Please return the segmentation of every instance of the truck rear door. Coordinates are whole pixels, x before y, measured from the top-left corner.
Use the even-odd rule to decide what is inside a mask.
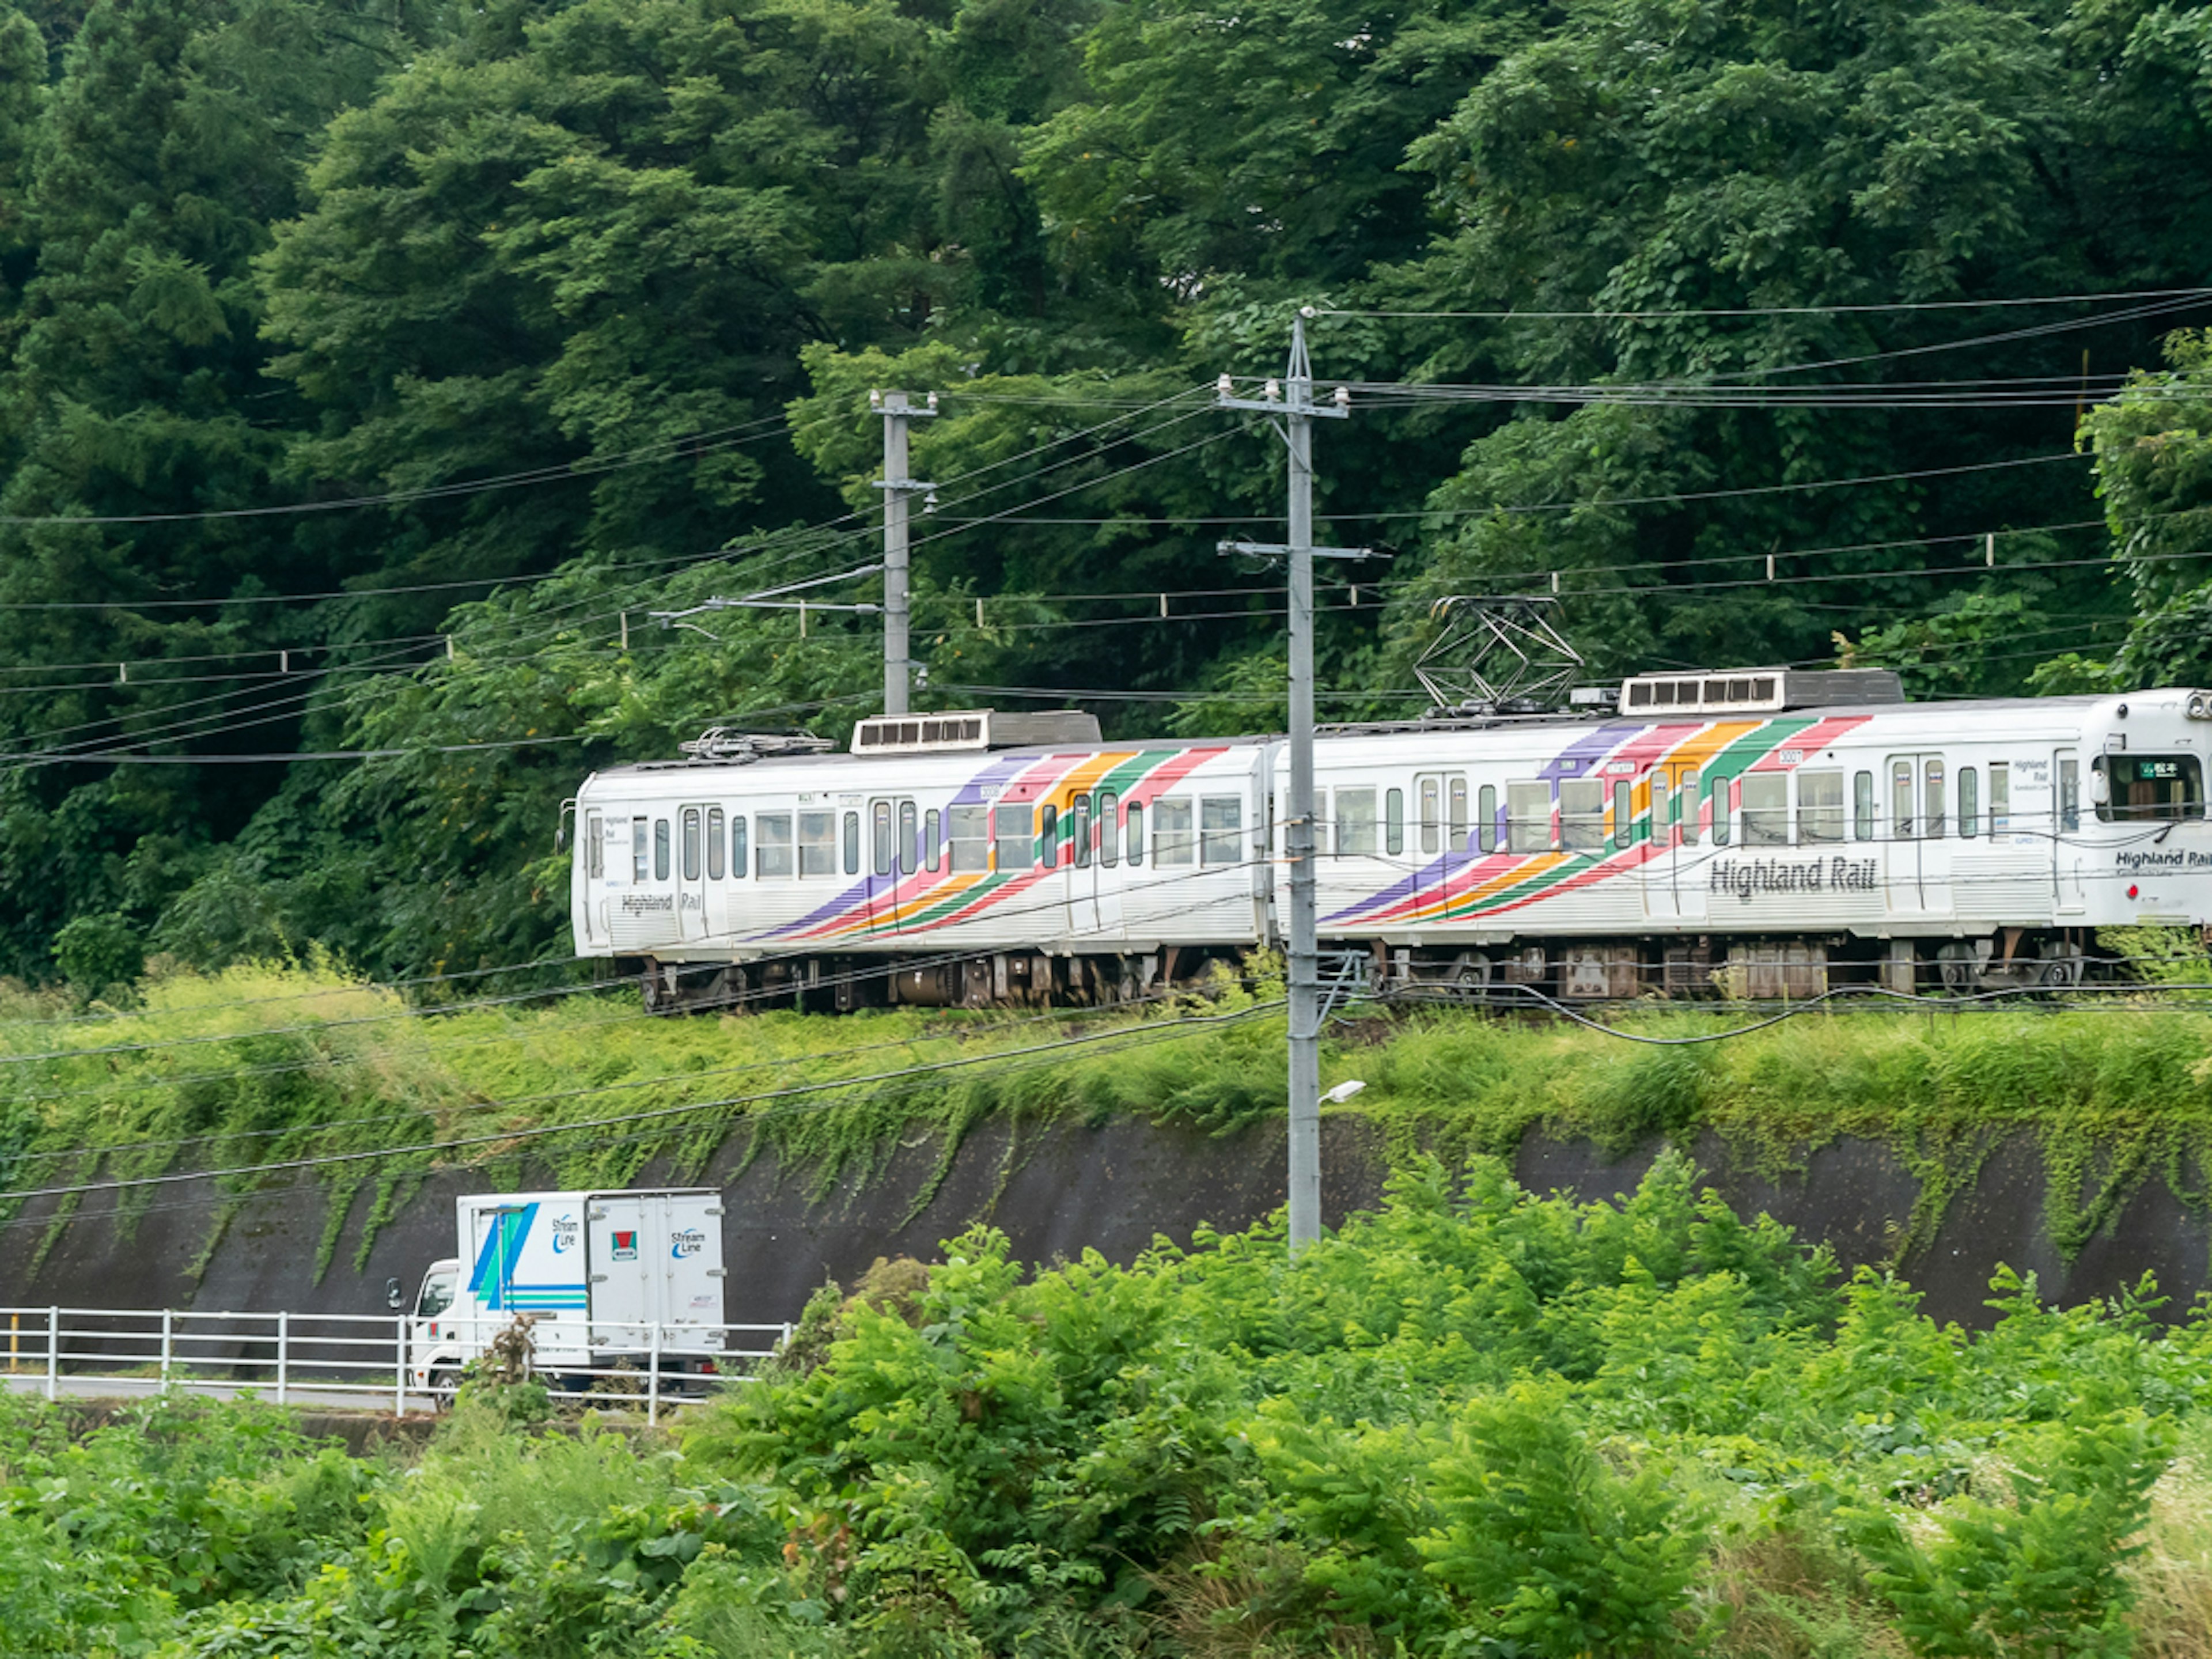
[[[586,1206],[590,1291],[590,1345],[597,1361],[611,1355],[647,1352],[652,1345],[650,1328],[655,1314],[651,1291],[653,1278],[647,1243],[649,1234],[644,1194],[618,1193],[592,1194]]]
[[[661,1317],[664,1322],[663,1346],[694,1352],[721,1346],[722,1333],[696,1328],[720,1325],[724,1322],[722,1219],[724,1210],[719,1194],[709,1192],[675,1192],[662,1198],[667,1246],[661,1264]]]

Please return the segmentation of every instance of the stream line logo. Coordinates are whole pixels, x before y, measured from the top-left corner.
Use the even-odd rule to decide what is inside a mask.
[[[588,1306],[588,1288],[583,1284],[529,1283],[517,1278],[528,1250],[531,1234],[541,1206],[534,1202],[515,1207],[503,1208],[489,1212],[489,1225],[485,1231],[471,1275],[467,1290],[481,1309],[488,1312],[512,1312],[580,1310]]]

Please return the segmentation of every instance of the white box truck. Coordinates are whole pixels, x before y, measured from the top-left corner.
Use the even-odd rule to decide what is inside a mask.
[[[457,1255],[431,1264],[421,1283],[410,1325],[410,1386],[439,1396],[450,1395],[465,1364],[488,1352],[494,1339],[521,1317],[530,1322],[535,1371],[550,1381],[582,1388],[595,1372],[658,1362],[663,1373],[712,1374],[725,1341],[720,1194],[712,1188],[478,1194],[457,1199]]]

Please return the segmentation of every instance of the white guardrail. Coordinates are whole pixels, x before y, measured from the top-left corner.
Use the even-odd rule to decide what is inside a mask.
[[[0,1388],[43,1394],[46,1399],[101,1393],[155,1393],[170,1388],[232,1396],[251,1392],[281,1405],[313,1403],[391,1410],[397,1415],[439,1410],[450,1401],[453,1372],[441,1365],[435,1387],[416,1381],[410,1366],[410,1346],[421,1340],[412,1316],[0,1306]],[[641,1407],[655,1424],[664,1405],[703,1397],[728,1384],[744,1382],[791,1336],[790,1324],[705,1324],[672,1328],[598,1321],[590,1328],[601,1344],[627,1346],[624,1333],[635,1334],[635,1352],[580,1366],[541,1355],[532,1367],[557,1404]],[[503,1319],[481,1321],[483,1346],[514,1326]],[[437,1328],[450,1339],[461,1322],[440,1319]]]

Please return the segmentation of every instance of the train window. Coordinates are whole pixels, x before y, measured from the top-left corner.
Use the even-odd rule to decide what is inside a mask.
[[[730,870],[733,878],[744,879],[749,867],[748,837],[748,821],[744,814],[732,814],[730,826]]]
[[[1328,793],[1325,788],[1315,789],[1312,818],[1312,847],[1316,856],[1327,854],[1329,837]]]
[[[1602,851],[1604,844],[1604,785],[1599,778],[1561,780],[1559,786],[1561,848],[1568,851]]]
[[[1873,840],[1875,831],[1875,792],[1874,774],[1869,770],[1859,770],[1853,775],[1853,837],[1861,842]]]
[[[1055,868],[1059,861],[1059,811],[1055,805],[1048,804],[1040,807],[1038,844],[1040,862],[1045,869]]]
[[[1145,834],[1145,807],[1141,802],[1133,802],[1127,807],[1126,846],[1127,863],[1133,866],[1141,866],[1144,861]]]
[[[671,826],[666,819],[655,819],[653,824],[653,879],[659,883],[669,879],[671,870]]]
[[[793,873],[793,817],[787,812],[759,814],[757,820],[757,875],[762,878],[789,878]]]
[[[1789,844],[1788,774],[1780,772],[1745,774],[1741,781],[1743,842],[1747,846],[1778,846]]]
[[[1990,763],[1988,768],[1989,798],[1989,826],[1991,836],[2008,832],[2010,826],[2008,763]]]
[[[1194,861],[1195,851],[1191,803],[1187,799],[1162,799],[1156,802],[1154,864],[1159,866],[1188,866]]]
[[[1339,788],[1335,793],[1335,848],[1340,855],[1374,856],[1379,850],[1376,790],[1370,788]]]
[[[1678,809],[1676,800],[1664,776],[1655,774],[1650,781],[1650,839],[1662,848],[1670,848],[1675,841],[1674,815]],[[1694,813],[1696,799],[1693,794],[1687,797]]]
[[[939,870],[943,860],[943,854],[940,813],[933,808],[924,814],[923,829],[923,863],[926,868],[933,872]]]
[[[596,811],[586,815],[583,843],[586,878],[595,879],[602,878],[605,866],[605,852],[601,815]]]
[[[980,805],[951,807],[946,816],[950,842],[950,868],[954,873],[986,872],[989,867],[989,809]]]
[[[915,873],[919,866],[918,854],[919,826],[917,810],[914,801],[908,799],[897,802],[897,838],[899,872],[908,877]]]
[[[861,859],[861,830],[860,814],[856,811],[848,811],[843,814],[842,825],[843,863],[844,873],[848,876],[856,875],[860,872]]]
[[[1958,820],[1960,836],[1971,838],[1978,835],[1980,810],[1978,773],[1975,768],[1968,766],[1960,768],[1958,776]]]
[[[1927,757],[1923,764],[1923,835],[1931,838],[1940,838],[1944,835],[1947,813],[1945,764],[1940,757]]]
[[[1518,853],[1550,851],[1553,842],[1553,802],[1551,785],[1540,780],[1508,782],[1507,842],[1509,850]]]
[[[1844,775],[1838,770],[1800,771],[1797,775],[1799,840],[1808,844],[1840,843],[1844,838]]]
[[[1712,779],[1709,790],[1709,802],[1711,842],[1717,846],[1727,846],[1730,841],[1734,800],[1733,781],[1727,776]],[[1696,796],[1690,795],[1691,810],[1684,815],[1688,821],[1683,839],[1686,845],[1694,845],[1698,814],[1695,807]],[[1686,795],[1690,787],[1686,774]]]
[[[1077,868],[1088,868],[1091,862],[1092,801],[1089,794],[1079,794],[1071,802],[1073,860]]]
[[[1029,870],[1036,862],[1032,810],[1026,805],[1003,805],[992,809],[992,829],[995,847],[995,868],[1002,873]]]
[[[1118,796],[1112,793],[1102,793],[1097,799],[1099,862],[1103,866],[1113,868],[1118,862],[1120,818]]]
[[[1391,857],[1401,854],[1405,849],[1406,830],[1405,793],[1400,787],[1386,790],[1384,815],[1385,849]]]
[[[1467,850],[1468,825],[1468,786],[1464,775],[1454,774],[1447,780],[1449,836],[1448,850],[1461,852]]]
[[[1234,796],[1210,796],[1200,799],[1200,861],[1208,866],[1237,865],[1243,860],[1243,850],[1241,844],[1241,799]]]
[[[1701,830],[1701,773],[1697,768],[1682,771],[1679,782],[1679,799],[1673,811],[1680,821],[1679,842],[1684,846],[1695,847],[1699,843]],[[1724,788],[1717,798],[1721,803],[1716,813],[1718,828],[1713,838],[1716,843],[1725,845],[1728,840]]]
[[[1893,839],[1909,839],[1914,833],[1913,770],[1911,761],[1894,760],[1891,764],[1892,834]]]
[[[2203,799],[2201,765],[2195,756],[2127,754],[2097,757],[2092,766],[2100,770],[2110,768],[2111,786],[2098,793],[2097,815],[2101,821],[2172,821],[2202,817]]]
[[[878,800],[872,805],[872,873],[879,878],[891,874],[895,860],[892,831],[892,808],[890,801]]]
[[[1633,839],[1632,783],[1626,779],[1615,781],[1613,789],[1612,830],[1613,844],[1616,849],[1624,849],[1630,846]]]
[[[1433,855],[1439,851],[1442,834],[1441,807],[1441,779],[1434,775],[1424,775],[1416,781],[1419,830],[1419,850],[1423,855]]]
[[[702,863],[702,811],[697,807],[686,807],[682,811],[682,866],[684,880],[695,882],[701,878]]]
[[[642,884],[649,879],[649,860],[648,846],[649,823],[647,818],[640,817],[631,820],[632,860],[632,878],[635,883]]]
[[[1484,785],[1478,793],[1475,831],[1476,848],[1485,854],[1495,850],[1498,841],[1498,793],[1495,786]]]
[[[827,811],[808,811],[799,813],[799,874],[802,878],[834,876],[836,872],[836,814]]]
[[[725,874],[725,811],[718,806],[708,810],[707,819],[707,873],[709,879],[721,880]]]
[[[2057,833],[2063,835],[2077,832],[2080,827],[2080,783],[2078,758],[2069,756],[2057,759],[2057,805],[2056,818]]]

